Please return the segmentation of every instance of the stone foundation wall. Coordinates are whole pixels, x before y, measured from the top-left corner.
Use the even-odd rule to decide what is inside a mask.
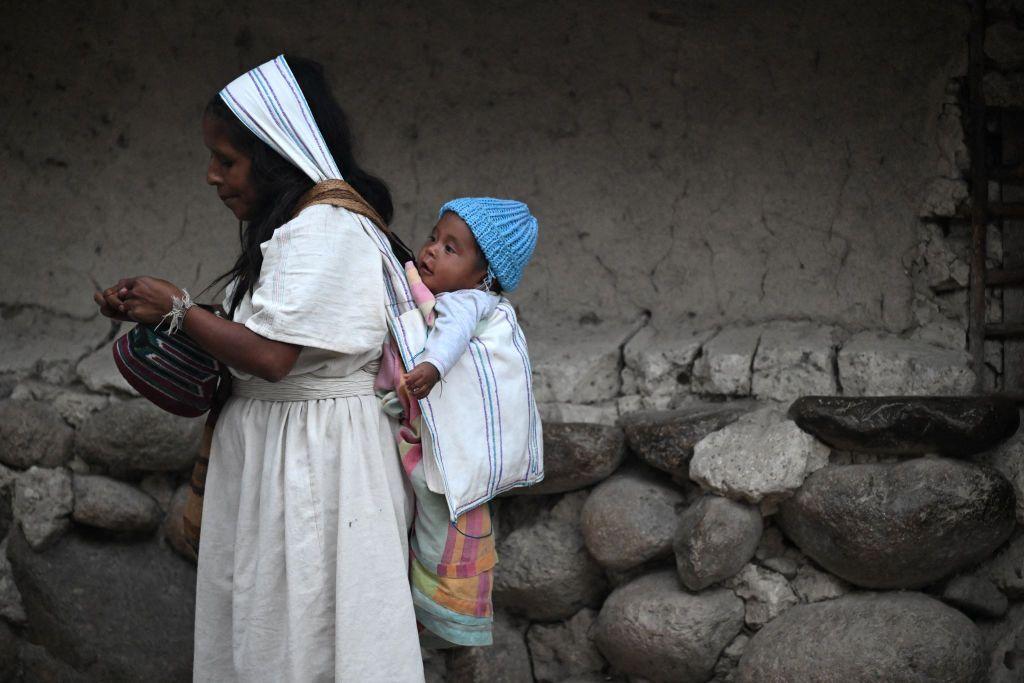
[[[1020,681],[1024,635],[1024,444],[1015,407],[993,399],[961,397],[973,382],[965,354],[921,342],[804,323],[780,322],[754,326],[662,331],[647,323],[610,332],[599,325],[568,354],[559,343],[533,348],[536,395],[543,399],[546,479],[542,484],[494,502],[499,558],[494,587],[497,616],[493,648],[424,653],[430,681],[731,681],[810,680],[826,671],[848,680],[924,675],[943,680]],[[75,365],[73,381],[62,384],[37,376],[18,379],[0,407],[0,675],[22,680],[189,680],[195,570],[181,535],[180,514],[201,421],[171,417],[134,395],[115,370],[107,343]]]

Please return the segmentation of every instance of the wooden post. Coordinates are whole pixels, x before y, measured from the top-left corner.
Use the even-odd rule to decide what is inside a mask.
[[[971,200],[972,256],[970,275],[968,343],[973,368],[976,374],[975,393],[981,393],[984,379],[984,359],[986,308],[985,294],[986,234],[988,195],[988,186],[986,148],[986,117],[983,86],[985,21],[984,0],[973,0],[971,26],[969,38],[968,87],[969,107],[971,167]]]

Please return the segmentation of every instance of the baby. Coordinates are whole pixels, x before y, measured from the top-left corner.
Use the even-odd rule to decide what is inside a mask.
[[[451,523],[447,504],[429,469],[437,466],[424,460],[421,439],[421,416],[417,400],[425,399],[467,350],[479,324],[491,317],[501,300],[500,294],[515,289],[536,244],[538,224],[523,202],[489,198],[464,198],[450,201],[441,208],[438,221],[417,256],[417,264],[405,264],[413,296],[429,329],[425,345],[408,374],[395,371],[395,362],[384,362],[382,374],[398,375],[377,388],[395,388],[395,393],[384,396],[385,406],[400,407],[403,421],[397,438],[403,467],[416,495],[416,512],[411,538],[411,584],[422,644],[428,647],[474,646],[490,644],[493,615],[491,601],[492,574],[496,559],[489,507],[483,504],[463,513]]]

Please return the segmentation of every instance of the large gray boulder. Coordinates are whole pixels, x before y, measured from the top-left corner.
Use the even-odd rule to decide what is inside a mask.
[[[763,683],[770,681],[832,682],[847,681],[941,681],[979,683],[984,680],[986,663],[980,631],[966,616],[936,600],[917,593],[852,594],[828,601],[794,607],[766,625],[748,643],[741,658],[737,680],[741,683]]]
[[[702,683],[710,678],[720,654],[743,627],[744,603],[730,591],[722,589],[693,594],[682,589],[673,571],[659,571],[639,578],[615,590],[601,608],[595,631],[595,639],[600,650],[616,670],[650,682]]]
[[[572,423],[545,423],[543,429],[545,478],[538,485],[512,490],[511,495],[540,495],[572,491],[592,485],[610,476],[619,466],[626,456],[625,439],[621,428],[596,424]]]
[[[107,468],[116,475],[141,472],[180,471],[189,468],[197,454],[203,422],[202,418],[191,419],[175,416],[166,412],[143,398],[115,403],[91,416],[77,433],[75,443],[75,453],[87,462]]]
[[[678,512],[683,504],[683,495],[679,489],[646,472],[633,470],[618,473],[600,484],[591,492],[582,509],[581,526],[584,539],[590,554],[605,568],[620,571],[628,570],[650,560],[670,554],[678,519]]]
[[[72,519],[78,523],[111,531],[144,533],[154,530],[162,518],[160,507],[152,497],[129,484],[103,476],[75,474],[73,478],[74,504]]]
[[[990,449],[1017,432],[1020,420],[1016,406],[1011,400],[1000,397],[862,397],[806,396],[795,401],[789,409],[789,415],[799,427],[835,449],[863,452],[905,455],[939,454],[955,457],[962,457]]]
[[[16,401],[9,400],[0,402],[0,463],[19,469],[26,469],[34,465],[57,467],[67,462],[71,455],[73,431],[64,421],[56,409],[46,403],[31,401]]]
[[[689,405],[681,409],[665,411],[642,411],[624,416],[621,421],[629,449],[648,465],[670,474],[677,480],[687,480],[689,475],[689,463],[692,457],[694,446],[707,435],[728,425],[753,408],[754,404],[746,402],[728,403],[702,403]]]
[[[450,652],[447,670],[447,683],[478,683],[484,681],[498,683],[532,683],[534,679],[531,673],[530,655],[526,645],[524,636],[525,624],[521,625],[498,611],[495,615],[493,634],[493,645],[484,647],[468,647],[456,648]]]
[[[73,491],[70,471],[62,468],[52,469],[33,467],[19,475],[16,481],[13,505],[13,513],[27,541],[35,550],[40,551],[49,546],[70,528],[73,508]]]
[[[20,532],[14,531],[9,542],[8,553],[27,616],[28,637],[94,680],[191,681],[196,570],[190,564],[154,543],[111,544],[70,533],[43,554],[33,551]]]
[[[608,583],[600,566],[587,551],[580,527],[580,516],[586,492],[575,492],[567,495],[552,508],[533,522],[515,529],[503,537],[499,536],[497,552],[500,560],[495,570],[493,594],[494,603],[511,613],[542,621],[566,619],[584,607],[599,605],[608,590]]]
[[[780,506],[779,524],[784,532],[801,550],[829,571],[857,585],[870,588],[913,588],[927,585],[984,559],[1006,541],[1014,527],[1014,493],[1008,482],[992,468],[948,459],[920,458],[897,464],[854,465],[830,467],[812,474],[797,494]]]
[[[754,556],[763,530],[763,520],[757,509],[748,505],[717,496],[708,495],[701,498],[684,511],[680,518],[673,545],[678,573],[683,584],[691,590],[698,591],[736,574]]]
[[[807,476],[828,463],[829,449],[799,428],[775,408],[768,407],[746,415],[722,429],[712,433],[696,444],[690,466],[690,478],[703,488],[725,497],[755,503],[762,501],[773,503],[789,496],[801,486]]]
[[[567,621],[553,624],[534,624],[527,633],[527,641],[533,665],[533,674],[537,681],[555,683],[571,677],[598,673],[603,669],[606,663],[594,643],[593,632],[598,613],[591,609],[583,609]]]

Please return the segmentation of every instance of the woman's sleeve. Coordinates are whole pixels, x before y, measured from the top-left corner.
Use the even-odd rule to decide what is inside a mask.
[[[258,283],[252,295],[253,314],[244,324],[254,332],[269,339],[347,354],[361,353],[380,346],[386,334],[382,258],[374,242],[365,232],[357,216],[343,209],[329,206],[313,206],[276,230],[272,238],[262,245],[263,262]]]

